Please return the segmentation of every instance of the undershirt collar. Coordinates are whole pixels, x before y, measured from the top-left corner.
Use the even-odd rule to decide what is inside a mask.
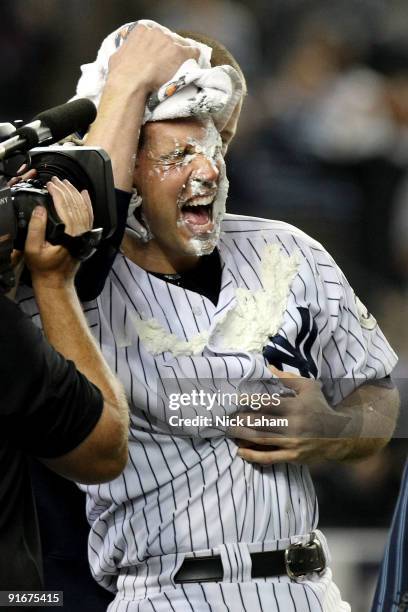
[[[221,263],[218,250],[216,248],[211,254],[201,256],[196,266],[193,268],[184,272],[172,274],[168,274],[148,272],[154,276],[172,284],[176,285],[195,292],[208,298],[216,306],[218,301],[221,285]]]

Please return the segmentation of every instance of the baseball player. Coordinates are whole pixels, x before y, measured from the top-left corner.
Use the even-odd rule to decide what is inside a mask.
[[[95,68],[101,76],[105,50],[120,49],[110,57],[108,82],[97,85],[86,70],[95,97],[103,89],[98,116],[86,143],[103,145],[112,157],[116,187],[128,191],[137,188],[136,207],[119,253],[100,297],[84,306],[89,322],[105,356],[124,384],[132,407],[129,437],[129,462],[121,477],[105,485],[86,487],[88,519],[90,523],[89,560],[96,580],[117,595],[108,611],[299,611],[349,611],[332,579],[324,536],[317,531],[318,513],[317,502],[306,463],[316,458],[339,459],[357,457],[380,447],[391,434],[396,410],[395,390],[361,383],[389,376],[397,359],[374,320],[359,302],[339,269],[323,247],[295,228],[280,222],[224,214],[227,186],[222,150],[235,130],[243,85],[233,69],[212,70],[203,58],[204,48],[182,67],[152,102],[152,64],[176,49],[191,52],[190,45],[153,24],[138,24],[132,31],[120,29],[103,43]],[[233,390],[269,389],[274,379],[268,364],[303,377],[285,378],[285,385],[297,393],[284,400],[281,408],[296,418],[296,440],[267,430],[255,439],[265,450],[254,447],[246,428],[221,428],[192,418],[202,416],[202,405],[178,403],[179,426],[170,424],[169,388],[183,390],[189,384],[216,393],[219,379],[228,382]],[[324,437],[325,432],[314,423],[311,433],[320,439],[300,436],[311,413],[304,414],[303,405],[317,407],[312,414],[327,423],[338,414],[342,420],[341,434],[351,436],[362,427],[365,437],[350,437],[346,444]],[[214,402],[213,417],[236,415],[237,406]],[[387,431],[375,439],[385,403],[388,410]],[[313,379],[326,379],[326,393],[337,408],[333,411]],[[27,299],[23,305],[36,317],[36,305]],[[135,161],[135,144],[143,118],[144,122]],[[241,449],[232,437],[242,437]]]

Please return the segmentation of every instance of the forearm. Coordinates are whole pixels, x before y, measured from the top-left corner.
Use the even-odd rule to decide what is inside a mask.
[[[107,365],[89,330],[73,285],[69,284],[57,288],[45,286],[39,281],[33,283],[36,298],[39,308],[45,334],[51,345],[67,359],[72,360],[78,369],[93,383],[100,389],[104,398],[117,412],[121,422],[125,423],[128,419],[128,408],[122,387]]]
[[[104,89],[96,120],[92,126],[86,140],[87,145],[101,146],[111,158],[115,187],[130,192],[132,188],[136,154],[148,90],[143,82],[135,82],[130,86],[124,86],[123,82],[111,75],[108,80]]]
[[[336,408],[336,412],[340,412],[350,418],[349,422],[342,434],[332,459],[341,460],[354,460],[366,457],[379,451],[387,444],[391,437],[395,428],[400,403],[398,390],[393,386],[383,386],[379,380],[378,383],[372,383],[362,386],[341,402]]]
[[[294,390],[297,395],[281,399],[280,410],[273,416],[286,416],[289,424],[283,429],[275,426],[270,430],[261,428],[250,435],[236,435],[242,439],[238,455],[248,461],[266,465],[288,462],[303,463],[312,463],[325,460],[342,461],[360,460],[382,449],[392,436],[395,427],[399,405],[399,394],[390,379],[375,380],[361,386],[333,408],[329,406],[318,382],[310,379],[279,371],[271,366],[271,371],[284,381],[285,386]]]

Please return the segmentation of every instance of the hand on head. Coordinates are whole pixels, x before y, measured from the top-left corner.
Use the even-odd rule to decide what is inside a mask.
[[[184,39],[157,26],[149,26],[138,23],[129,33],[121,46],[111,57],[109,61],[109,79],[119,79],[123,87],[131,86],[134,82],[140,83],[141,76],[148,92],[152,92],[171,79],[181,65],[189,59],[198,59],[200,53],[198,48],[192,46]]]

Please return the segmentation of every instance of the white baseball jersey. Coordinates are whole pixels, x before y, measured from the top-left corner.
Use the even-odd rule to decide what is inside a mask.
[[[307,466],[282,464],[264,467],[246,462],[236,455],[237,447],[219,428],[206,425],[169,427],[166,391],[169,379],[176,382],[182,390],[187,378],[208,389],[216,389],[219,379],[235,381],[270,380],[269,362],[283,370],[329,381],[325,385],[326,394],[334,404],[341,400],[343,389],[335,380],[348,381],[347,394],[363,382],[390,374],[397,358],[373,319],[358,300],[338,267],[322,246],[292,226],[279,222],[226,214],[218,247],[222,265],[222,283],[217,307],[205,297],[151,275],[120,254],[98,299],[85,305],[86,316],[108,362],[125,386],[131,408],[129,440],[129,461],[122,475],[110,483],[84,487],[88,494],[87,511],[91,529],[89,540],[89,559],[96,581],[118,594],[109,608],[110,612],[215,611],[221,610],[263,612],[349,610],[331,579],[330,571],[295,582],[286,577],[250,580],[250,552],[285,549],[290,542],[305,540],[318,524],[318,506]],[[186,556],[220,554],[224,570],[224,582],[175,585],[173,578]],[[21,306],[35,316],[36,304],[21,293]],[[180,406],[178,416],[193,416],[191,406]],[[236,410],[219,404],[213,408],[217,415]]]

